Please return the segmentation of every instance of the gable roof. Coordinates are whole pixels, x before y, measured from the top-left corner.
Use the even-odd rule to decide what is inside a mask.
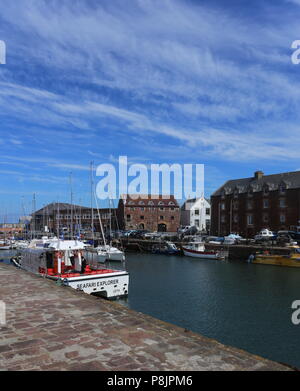
[[[246,193],[250,190],[254,192],[258,192],[262,191],[265,187],[272,191],[278,190],[281,185],[283,185],[288,189],[295,189],[300,188],[300,171],[294,171],[296,172],[279,173],[281,174],[264,175],[260,178],[253,177],[249,178],[245,178],[227,181],[227,182],[212,194],[212,196],[220,196],[224,191],[225,195],[231,194],[235,191],[238,191],[239,194]]]

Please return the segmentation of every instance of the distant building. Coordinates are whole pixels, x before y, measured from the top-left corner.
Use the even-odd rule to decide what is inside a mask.
[[[185,201],[181,208],[181,219],[180,224],[183,226],[195,226],[201,231],[209,232],[210,228],[210,220],[211,208],[210,203],[204,196],[199,198],[195,198]]]
[[[12,234],[21,233],[24,231],[25,225],[20,223],[2,223],[4,224],[0,224],[0,234]]]
[[[91,231],[92,227],[92,208],[77,205],[73,205],[66,203],[52,203],[48,205],[32,214],[32,219],[30,223],[30,228],[32,231],[57,233],[59,228],[60,232],[63,230],[70,233],[72,229],[75,234],[79,229],[84,230]],[[102,224],[104,228],[104,231],[108,231],[110,226],[110,220],[112,223],[112,229],[115,229],[116,224],[115,209],[110,209],[106,208],[104,209],[100,209],[100,213]],[[94,229],[96,232],[100,232],[100,225],[98,211],[95,207],[93,210],[94,216]]]
[[[262,171],[257,171],[252,178],[229,180],[214,193],[211,198],[212,215],[211,226],[211,233],[214,235],[226,235],[232,232],[236,232],[245,237],[252,237],[263,228],[268,228],[274,231],[289,229],[292,226],[297,226],[300,219],[300,171],[284,173],[272,175],[264,175]]]
[[[176,200],[173,195],[166,197],[161,195],[157,196],[145,195],[141,195],[138,199],[134,199],[137,195],[123,195],[119,202],[118,209],[119,223],[121,228],[126,230],[135,229],[163,232],[176,232],[180,224],[180,208]]]

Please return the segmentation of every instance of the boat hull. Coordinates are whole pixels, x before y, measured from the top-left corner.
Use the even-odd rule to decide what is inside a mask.
[[[102,296],[106,298],[111,299],[128,296],[129,274],[126,272],[122,272],[118,273],[114,273],[110,275],[101,276],[101,275],[90,276],[86,276],[71,278],[61,278],[63,284],[79,291],[82,291],[88,294],[97,295]],[[48,276],[48,278],[55,280],[61,279],[56,277],[51,277]]]
[[[207,259],[218,260],[222,259],[219,254],[210,252],[205,252],[187,249],[188,248],[183,248],[183,252],[185,256],[187,256],[202,259]]]
[[[267,256],[257,256],[255,260],[252,261],[252,263],[257,264],[273,265],[277,266],[296,267],[300,267],[300,256],[298,257],[294,257],[274,256],[269,256],[265,255]]]

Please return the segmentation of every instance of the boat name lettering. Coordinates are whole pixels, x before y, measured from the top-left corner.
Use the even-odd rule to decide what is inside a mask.
[[[109,285],[118,284],[119,282],[119,280],[117,279],[113,280],[102,281],[94,282],[89,282],[81,284],[77,284],[77,289],[81,289],[80,290],[87,288],[93,288],[102,286],[107,285],[105,286]]]

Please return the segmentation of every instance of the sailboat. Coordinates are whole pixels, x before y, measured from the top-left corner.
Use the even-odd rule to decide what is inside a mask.
[[[117,248],[112,246],[111,239],[112,235],[111,228],[111,199],[109,203],[110,215],[110,243],[108,244],[106,240],[105,236],[97,199],[96,195],[94,191],[93,180],[93,163],[91,163],[91,192],[92,194],[91,199],[92,221],[92,227],[93,243],[94,241],[94,225],[93,202],[93,194],[96,202],[97,211],[103,243],[104,244],[96,247],[89,247],[85,252],[85,256],[88,262],[91,262],[92,264],[99,263],[104,263],[108,261],[114,261],[125,262],[125,255],[124,251],[120,250]]]

